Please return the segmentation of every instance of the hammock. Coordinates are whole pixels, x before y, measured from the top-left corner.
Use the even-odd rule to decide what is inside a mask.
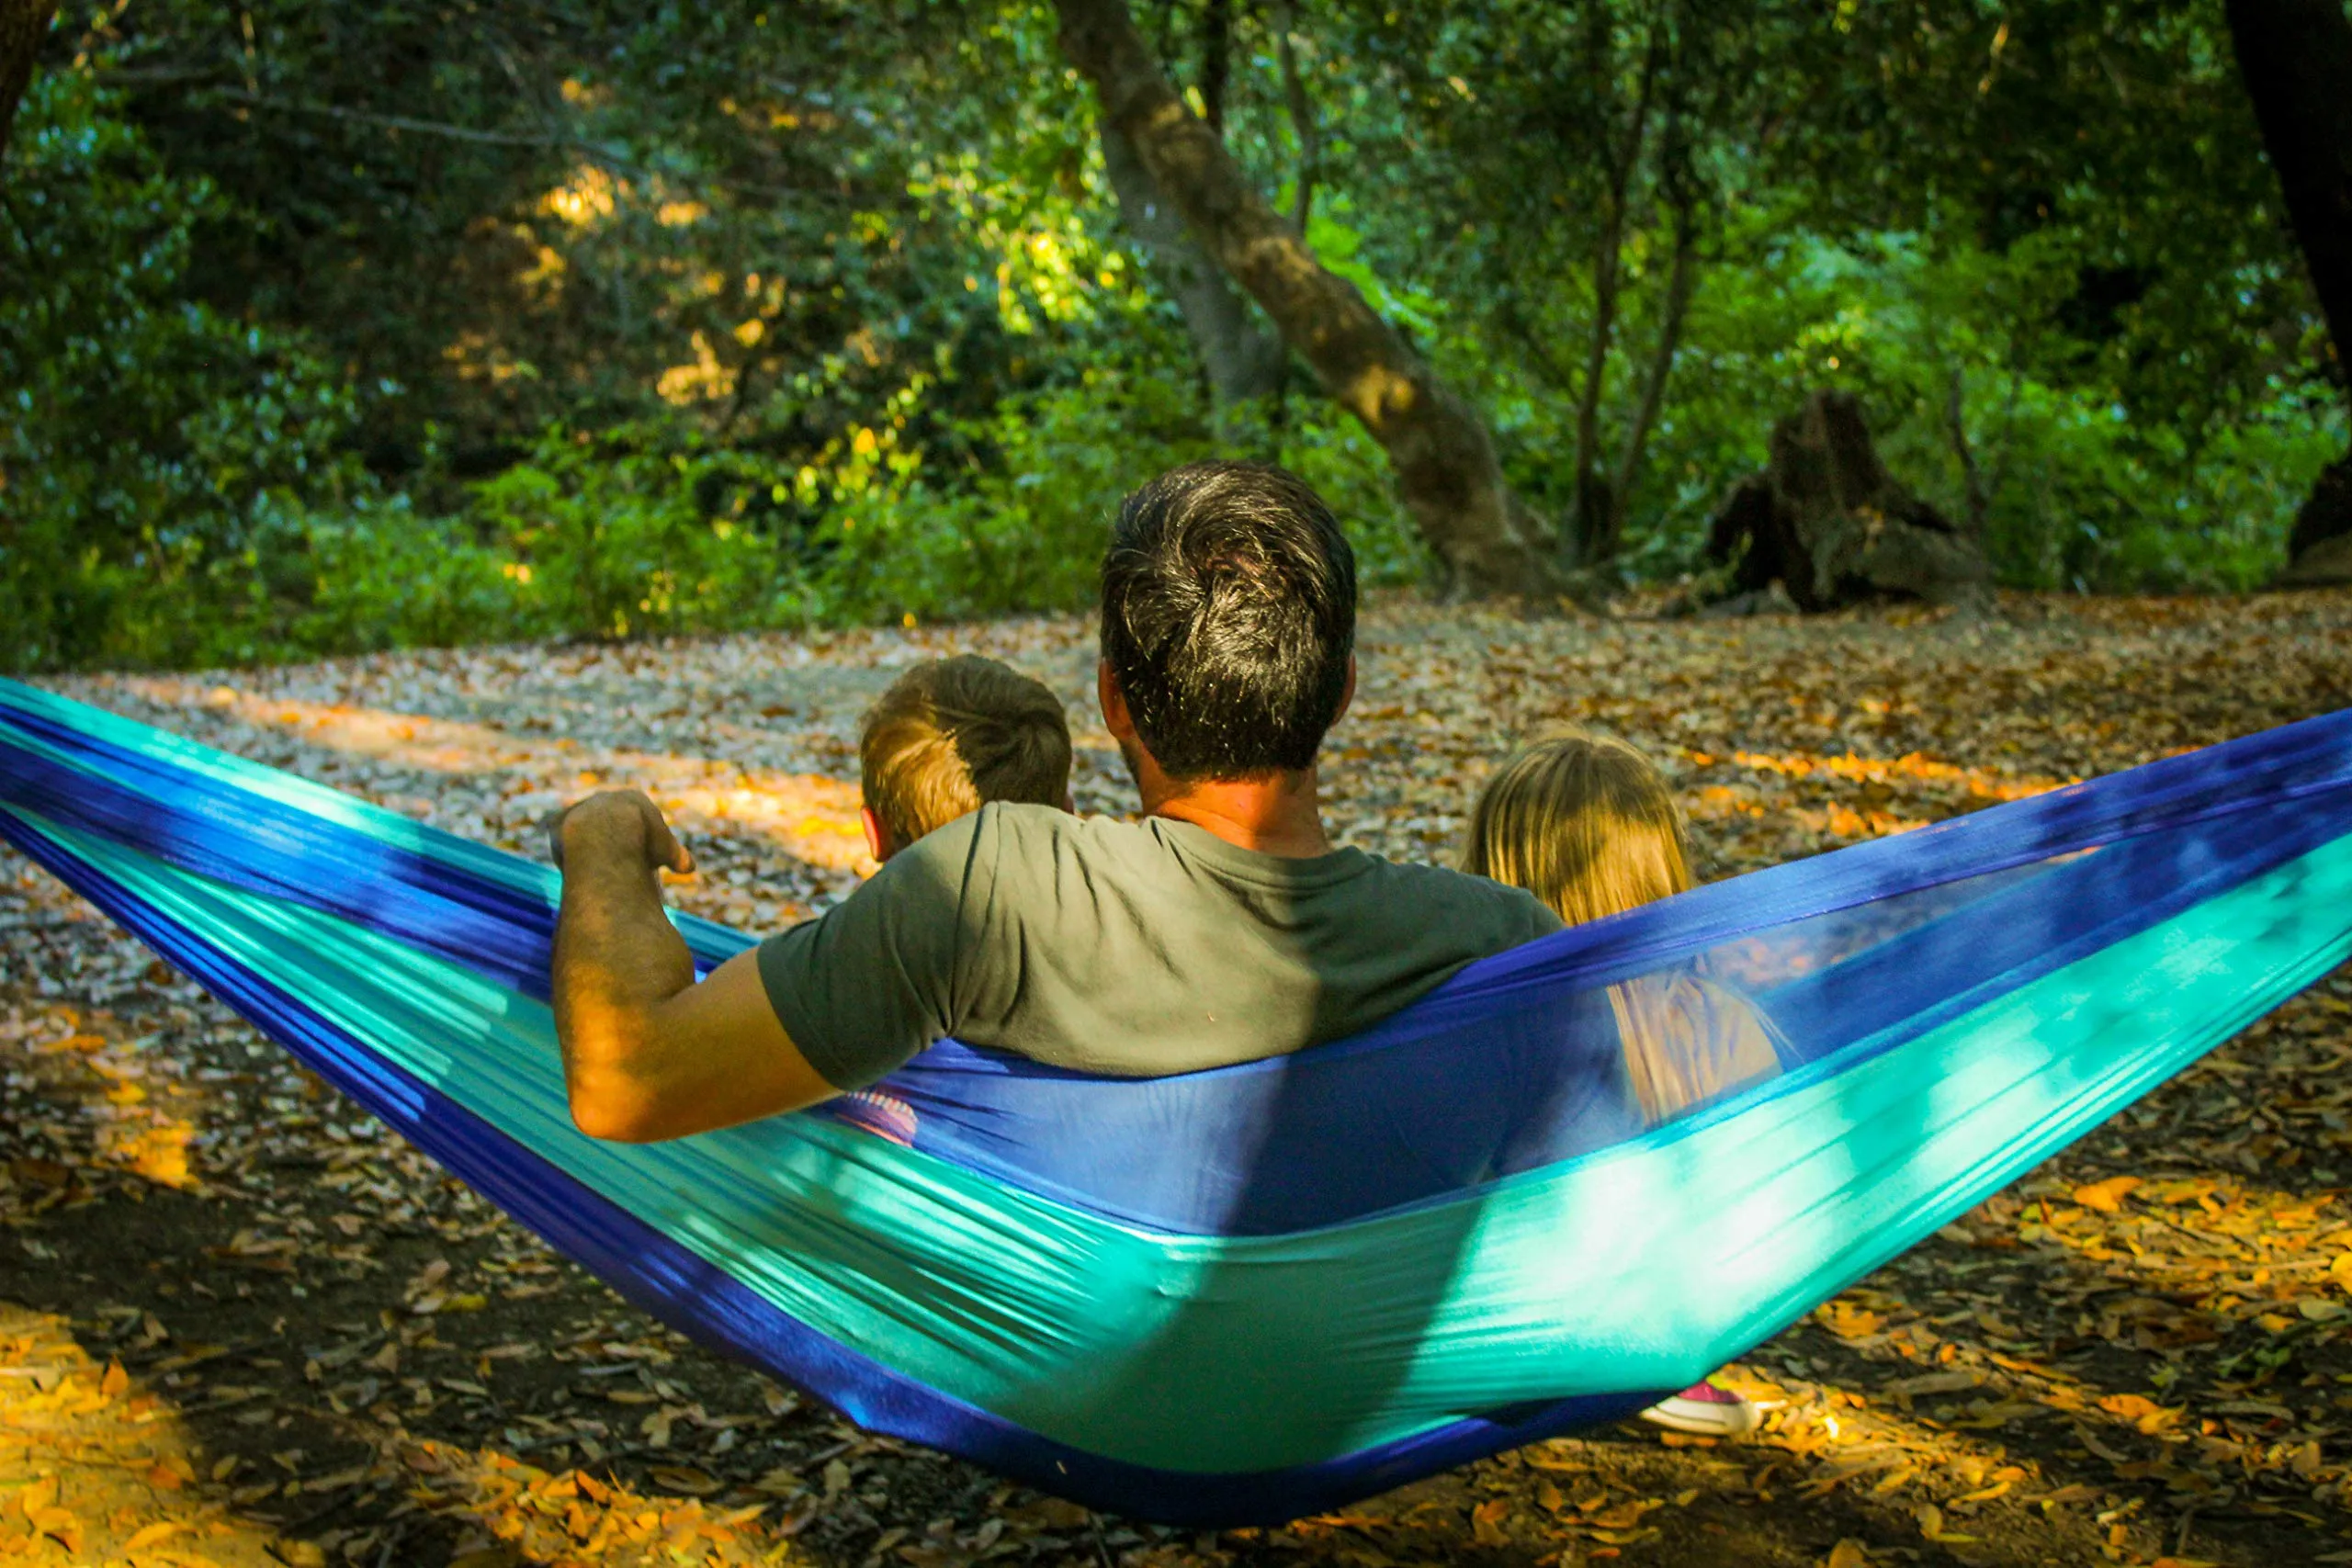
[[[1089,1505],[1171,1522],[1266,1523],[1325,1509],[1483,1455],[1629,1413],[1736,1357],[2054,1152],[2352,953],[2352,712],[2320,718],[1690,893],[1487,960],[1364,1035],[1284,1058],[1158,1081],[1098,1080],[944,1042],[864,1096],[721,1133],[639,1148],[589,1141],[570,1125],[545,991],[556,874],[307,783],[34,689],[0,681],[0,832],[524,1224],[682,1331],[821,1396],[868,1429],[929,1444]],[[1789,1070],[1656,1129],[1628,1111],[1608,986],[1700,973],[1752,998],[1788,1043]],[[682,915],[675,919],[704,971],[754,939]]]

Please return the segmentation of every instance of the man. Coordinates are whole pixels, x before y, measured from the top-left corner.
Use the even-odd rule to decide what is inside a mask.
[[[1272,1056],[1355,1032],[1419,998],[1470,962],[1558,929],[1559,919],[1529,895],[1487,880],[1331,848],[1319,818],[1316,753],[1353,694],[1354,565],[1349,547],[1321,499],[1294,476],[1267,466],[1204,462],[1171,471],[1126,498],[1103,563],[1099,701],[1142,795],[1141,822],[1080,818],[1047,807],[993,803],[908,845],[842,904],[694,982],[687,949],[663,916],[657,868],[689,869],[690,858],[643,795],[617,791],[583,801],[559,826],[565,876],[552,992],[573,1117],[588,1134],[635,1143],[685,1135],[806,1106],[871,1084],[944,1036],[1104,1075],[1157,1076]]]

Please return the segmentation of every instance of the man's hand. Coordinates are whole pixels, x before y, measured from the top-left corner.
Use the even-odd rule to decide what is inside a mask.
[[[640,791],[604,791],[564,808],[548,821],[551,858],[560,871],[567,863],[567,837],[574,831],[595,838],[600,848],[616,849],[630,841],[650,867],[665,868],[683,875],[694,871],[693,856],[673,832],[657,806]]]
[[[573,1120],[589,1135],[626,1142],[650,1142],[706,1131],[815,1103],[837,1092],[799,1055],[767,1000],[752,953],[739,954],[696,986],[688,948],[666,917],[658,870],[690,871],[694,863],[650,800],[634,791],[604,793],[577,804],[553,825],[554,845],[564,876],[551,978],[552,998]]]

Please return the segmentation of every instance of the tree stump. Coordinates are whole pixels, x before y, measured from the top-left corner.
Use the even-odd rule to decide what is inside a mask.
[[[1798,607],[1812,614],[1884,597],[1917,598],[1939,604],[1983,603],[1993,575],[1977,542],[1892,478],[1879,457],[1856,397],[1841,392],[1815,391],[1799,413],[1781,421],[1771,433],[1769,468],[1736,485],[1713,520],[1707,555],[1733,567],[1730,596],[1758,594],[1777,581]]]
[[[2352,584],[2352,454],[2325,468],[2298,513],[2289,541],[2289,564],[2277,581],[2281,587],[2303,587]]]

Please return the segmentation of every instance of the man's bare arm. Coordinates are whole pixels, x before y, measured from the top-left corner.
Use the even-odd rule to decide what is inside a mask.
[[[572,1117],[582,1131],[598,1138],[640,1143],[688,1135],[809,1105],[838,1093],[802,1057],[769,1004],[752,953],[739,954],[696,986],[688,948],[664,914],[658,868],[689,871],[693,863],[650,801],[636,792],[612,792],[585,800],[567,814],[557,831],[564,876],[552,971],[552,997]]]

